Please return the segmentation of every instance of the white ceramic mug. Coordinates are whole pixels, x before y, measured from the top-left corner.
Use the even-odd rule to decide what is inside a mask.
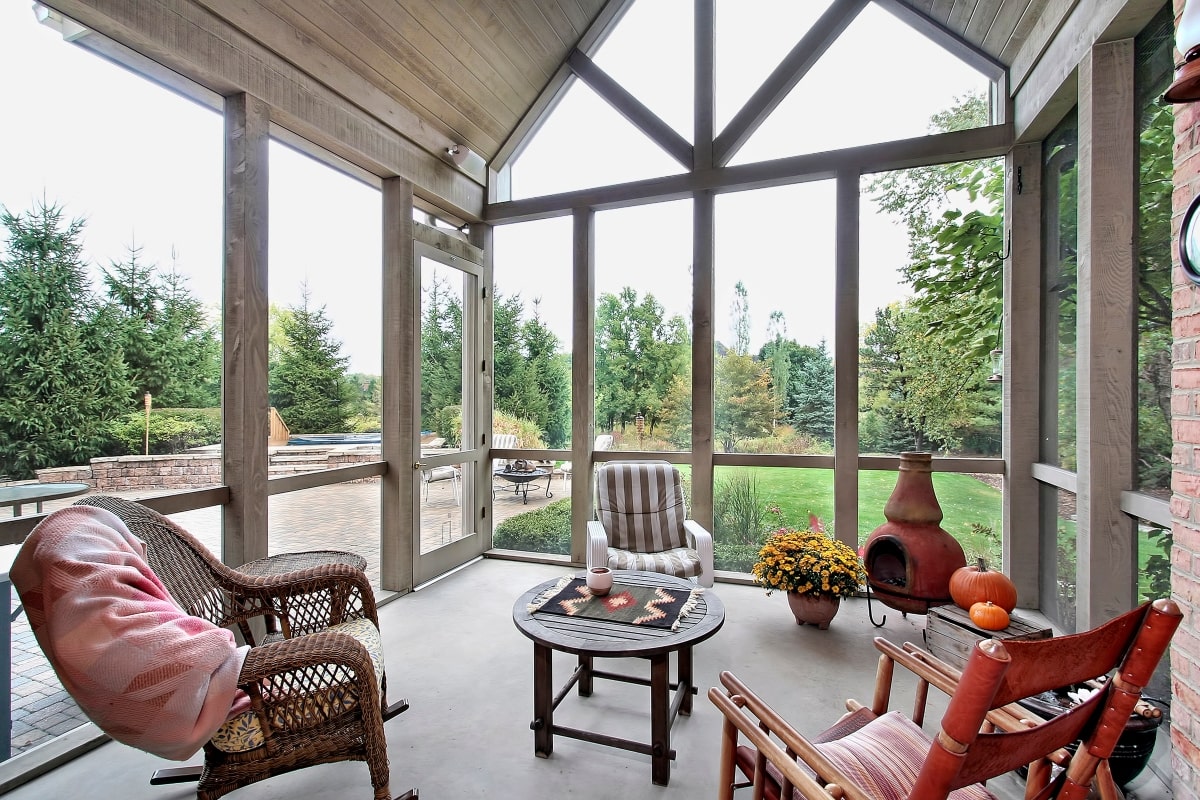
[[[603,596],[608,594],[613,584],[613,575],[611,570],[607,567],[596,567],[589,570],[586,576],[586,583],[594,596]]]

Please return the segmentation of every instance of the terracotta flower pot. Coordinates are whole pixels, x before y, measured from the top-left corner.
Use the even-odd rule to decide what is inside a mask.
[[[832,595],[819,595],[801,594],[790,590],[787,594],[789,606],[796,619],[798,625],[811,624],[822,630],[828,629],[830,623],[840,608],[840,597]]]

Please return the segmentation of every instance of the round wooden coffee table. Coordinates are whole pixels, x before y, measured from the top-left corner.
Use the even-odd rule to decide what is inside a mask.
[[[536,586],[522,595],[513,606],[513,617],[516,627],[534,642],[534,710],[535,754],[544,758],[552,755],[554,734],[636,752],[652,756],[652,781],[660,786],[669,784],[671,760],[676,756],[671,747],[671,728],[678,714],[690,715],[696,688],[693,684],[692,646],[713,636],[724,625],[724,605],[710,589],[702,593],[696,606],[674,630],[540,612],[529,612],[528,605],[558,583],[558,578]],[[553,712],[575,684],[581,697],[591,696],[595,677],[650,686],[651,742],[645,743],[554,724]],[[652,572],[616,571],[614,592],[623,584],[690,590],[696,586],[684,579]],[[651,660],[650,679],[594,670],[593,659],[598,658],[642,657]],[[554,650],[578,655],[578,665],[557,696],[552,697],[552,654]],[[676,684],[670,683],[669,662],[671,652],[678,653]]]

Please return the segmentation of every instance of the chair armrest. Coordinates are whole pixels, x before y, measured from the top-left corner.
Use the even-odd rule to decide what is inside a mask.
[[[369,724],[372,717],[382,713],[379,683],[367,649],[354,637],[342,632],[324,631],[262,645],[248,650],[237,684],[250,696],[251,705],[264,729],[286,727],[293,721],[298,728],[312,725],[311,716],[320,705],[321,693],[327,699],[337,692],[353,691],[357,696],[360,709]],[[339,699],[341,706],[345,704],[344,694]]]
[[[593,520],[587,522],[586,565],[588,569],[595,567],[608,565],[608,538],[602,524],[598,521]]]
[[[221,587],[230,593],[232,602],[231,617],[240,625],[243,621],[254,617],[268,615],[279,618],[284,639],[317,632],[344,621],[366,617],[378,628],[379,622],[375,596],[365,573],[350,565],[335,563],[270,576],[256,577],[234,571],[232,577],[220,579]]]
[[[685,519],[683,524],[689,547],[697,551],[701,564],[702,570],[699,579],[700,586],[712,587],[715,581],[713,539],[712,534],[694,520]]]
[[[761,754],[755,769],[765,770],[764,759],[774,765],[784,777],[785,784],[779,796],[790,796],[789,784],[810,800],[835,797],[824,787],[830,784],[856,789],[856,785],[824,756],[821,752],[730,672],[724,670],[719,677],[729,694],[714,687],[709,690],[709,697],[726,718],[725,737],[722,748],[721,785],[726,785],[726,771],[732,783],[733,759],[739,730]],[[820,777],[816,780],[797,764],[797,758],[807,765]],[[765,774],[755,780],[769,780]]]

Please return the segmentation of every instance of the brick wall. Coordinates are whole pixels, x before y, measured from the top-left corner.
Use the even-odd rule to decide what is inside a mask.
[[[37,471],[38,480],[43,483],[60,482],[86,482],[96,491],[182,490],[218,486],[222,485],[220,453],[199,454],[128,456],[92,459],[89,465],[52,468]],[[379,449],[348,449],[336,448],[325,454],[325,461],[308,462],[303,468],[291,468],[291,472],[320,470],[381,460]],[[378,478],[367,478],[354,482],[374,482]]]
[[[1200,800],[1200,636],[1197,611],[1200,606],[1200,288],[1191,282],[1177,266],[1174,272],[1173,309],[1173,469],[1171,509],[1173,516],[1172,593],[1186,617],[1173,642],[1171,657],[1173,697],[1172,710],[1172,759],[1174,778],[1173,794],[1177,800]],[[1191,199],[1200,192],[1200,102],[1175,106],[1175,187],[1173,195],[1174,228],[1176,232]],[[1178,262],[1178,246],[1172,248]]]

